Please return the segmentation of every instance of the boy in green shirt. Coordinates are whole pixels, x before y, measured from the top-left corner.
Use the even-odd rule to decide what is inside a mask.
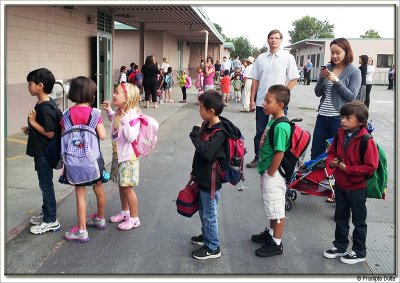
[[[283,85],[274,85],[269,88],[264,100],[263,107],[265,115],[272,115],[272,119],[269,122],[261,138],[260,147],[260,158],[257,165],[257,169],[260,175],[260,187],[264,203],[264,208],[267,217],[270,221],[270,225],[261,233],[251,237],[252,242],[261,243],[264,245],[255,251],[256,255],[262,257],[267,257],[282,254],[284,249],[281,242],[285,224],[285,200],[286,188],[285,179],[278,170],[285,152],[289,147],[290,143],[291,128],[289,123],[279,123],[275,126],[274,133],[274,148],[270,145],[268,137],[269,133],[269,129],[273,122],[284,115],[284,109],[288,106],[290,99],[290,89]]]

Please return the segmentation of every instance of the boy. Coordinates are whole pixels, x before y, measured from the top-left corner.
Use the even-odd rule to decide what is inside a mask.
[[[241,91],[243,84],[241,79],[241,75],[240,74],[236,74],[232,83],[232,85],[234,89],[234,96],[235,102],[240,102],[241,100]]]
[[[352,264],[365,261],[366,253],[366,245],[367,227],[366,220],[367,214],[366,203],[366,179],[378,168],[379,157],[377,147],[373,140],[369,138],[364,158],[364,163],[360,161],[359,150],[361,139],[367,133],[368,110],[364,103],[358,101],[354,101],[343,105],[340,111],[342,127],[338,129],[338,133],[337,146],[334,141],[328,152],[328,156],[326,162],[331,168],[336,168],[334,173],[335,181],[335,190],[336,206],[334,218],[336,224],[335,235],[335,239],[333,242],[333,248],[324,252],[324,256],[328,258],[335,258],[340,256],[343,263]],[[352,252],[346,253],[349,243],[348,237],[349,229],[350,211],[352,216],[352,222],[354,226]]]
[[[229,70],[224,70],[224,76],[220,81],[221,89],[221,93],[225,102],[225,106],[227,106],[228,98],[230,91],[230,79],[229,74],[230,74]]]
[[[54,108],[49,105],[52,104],[57,107],[55,101],[49,97],[55,82],[54,75],[48,69],[40,68],[29,73],[27,77],[28,85],[28,89],[32,96],[36,96],[38,101],[34,109],[31,110],[28,116],[28,127],[23,127],[22,130],[25,134],[29,134],[26,153],[28,155],[34,157],[35,169],[37,173],[40,188],[42,192],[43,199],[42,212],[36,216],[32,216],[30,222],[35,226],[31,226],[30,232],[34,234],[42,234],[51,231],[56,231],[60,229],[60,225],[56,216],[56,201],[53,182],[53,170],[48,161],[45,155],[45,151],[48,144],[49,140],[53,138],[57,127]]]
[[[283,85],[274,85],[269,88],[264,100],[263,107],[265,115],[272,115],[272,119],[268,123],[260,142],[260,158],[257,165],[257,169],[260,175],[260,186],[264,203],[264,208],[267,217],[270,221],[270,227],[264,231],[257,235],[252,235],[251,239],[253,242],[265,244],[263,246],[255,250],[256,255],[262,257],[266,257],[283,254],[282,238],[285,224],[285,199],[286,189],[285,180],[278,170],[285,152],[288,148],[290,143],[291,127],[289,123],[278,123],[275,128],[274,133],[274,148],[270,145],[268,137],[269,133],[268,130],[274,121],[284,115],[284,109],[289,104],[290,98],[290,89]]]
[[[233,125],[230,121],[219,115],[223,112],[224,105],[222,98],[218,91],[212,90],[208,90],[198,97],[200,115],[204,122],[201,126],[194,126],[190,136],[192,142],[196,149],[193,160],[191,175],[198,186],[199,190],[199,214],[202,225],[202,235],[191,237],[192,243],[202,246],[201,248],[192,252],[192,256],[197,259],[204,259],[217,258],[221,256],[220,245],[218,235],[218,229],[217,208],[220,191],[222,185],[221,181],[221,177],[215,167],[219,165],[222,169],[226,161],[226,135],[236,138],[240,138],[241,134],[239,129]],[[215,176],[215,182],[212,184],[213,176]],[[212,168],[214,166],[214,175]]]

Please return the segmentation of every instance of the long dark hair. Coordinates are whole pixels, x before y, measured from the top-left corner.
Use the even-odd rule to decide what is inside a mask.
[[[352,49],[348,40],[344,38],[336,38],[338,39],[334,39],[330,44],[330,48],[333,44],[335,44],[342,48],[345,52],[345,57],[342,64],[347,65],[353,62],[354,58],[353,57],[353,53]],[[333,64],[332,60],[331,59],[330,63]]]
[[[155,65],[154,55],[150,55],[146,57],[145,64],[147,66],[151,65]]]

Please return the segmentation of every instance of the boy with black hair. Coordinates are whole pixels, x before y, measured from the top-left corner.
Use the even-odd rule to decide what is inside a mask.
[[[366,219],[367,215],[366,200],[366,179],[377,169],[379,161],[379,156],[377,147],[373,139],[368,140],[363,162],[362,163],[359,149],[363,136],[367,134],[368,108],[360,101],[354,101],[349,103],[344,104],[340,110],[341,120],[341,128],[338,129],[338,137],[329,149],[326,164],[332,168],[336,168],[334,173],[335,181],[335,190],[336,206],[334,218],[336,224],[335,237],[332,248],[324,252],[325,258],[332,258],[341,257],[342,262],[348,264],[353,264],[365,261],[366,253],[366,244],[367,228]],[[352,215],[352,221],[354,228],[352,237],[353,241],[352,252],[346,253],[349,243],[348,239],[350,214]]]
[[[28,116],[28,126],[21,129],[25,134],[29,134],[26,152],[26,154],[34,158],[35,166],[43,199],[42,212],[38,215],[32,216],[30,222],[35,226],[31,226],[30,232],[34,234],[42,234],[51,231],[56,231],[60,229],[60,225],[56,216],[56,201],[53,182],[53,170],[46,157],[46,150],[49,140],[53,138],[58,127],[56,113],[54,110],[57,106],[54,100],[49,97],[55,82],[55,77],[48,69],[40,68],[29,73],[27,77],[28,85],[28,89],[32,96],[35,96],[39,99],[34,108],[30,112]]]
[[[223,168],[227,158],[226,151],[226,145],[227,135],[236,138],[241,138],[240,130],[227,119],[221,116],[224,106],[222,97],[218,91],[212,90],[208,90],[198,97],[200,115],[203,120],[202,126],[194,126],[190,135],[192,142],[195,147],[195,152],[192,165],[191,175],[198,186],[199,190],[199,214],[202,225],[202,234],[191,238],[192,243],[202,246],[201,248],[192,252],[192,256],[197,259],[204,259],[217,258],[221,256],[220,245],[218,234],[217,206],[222,184],[220,174],[214,174],[215,180],[212,176],[218,161],[220,168]]]
[[[285,200],[286,188],[285,179],[279,172],[279,168],[285,152],[290,146],[291,127],[289,123],[278,123],[274,129],[274,149],[269,142],[269,129],[275,120],[284,116],[284,109],[288,106],[290,99],[290,89],[283,85],[274,85],[269,88],[264,100],[263,107],[265,115],[273,115],[267,126],[261,138],[259,154],[260,158],[257,166],[257,170],[260,175],[260,187],[262,195],[265,213],[269,221],[269,227],[259,234],[250,236],[253,242],[264,244],[255,251],[256,255],[262,257],[268,257],[281,254],[283,253],[282,239],[285,223]]]

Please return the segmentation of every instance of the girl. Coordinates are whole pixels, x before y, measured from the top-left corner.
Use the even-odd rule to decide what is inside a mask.
[[[364,102],[367,107],[368,108],[369,108],[370,102],[370,94],[372,87],[373,81],[373,77],[375,70],[373,64],[373,59],[370,57],[368,57],[368,61],[366,77],[366,97],[365,102]]]
[[[118,79],[118,83],[125,82],[127,82],[127,74],[126,76],[127,71],[127,67],[125,66],[121,66],[120,70],[120,74]]]
[[[116,223],[124,221],[117,226],[122,230],[129,230],[140,226],[140,221],[138,215],[138,201],[133,187],[138,185],[139,181],[139,160],[133,149],[132,144],[138,137],[140,127],[140,123],[135,123],[139,117],[140,111],[138,105],[140,96],[138,87],[128,83],[122,83],[117,86],[113,95],[113,105],[117,107],[115,113],[112,109],[108,100],[104,101],[103,106],[107,111],[108,118],[111,122],[112,143],[113,153],[111,171],[111,180],[118,184],[121,203],[122,211],[110,218],[110,222]]]
[[[198,91],[198,97],[204,92],[203,88],[203,84],[204,78],[203,72],[201,67],[198,67],[197,70],[197,77],[196,81],[195,86]]]
[[[75,189],[77,201],[77,207],[78,225],[65,233],[65,239],[69,241],[74,241],[83,243],[89,241],[89,237],[85,226],[92,226],[101,229],[107,228],[104,216],[105,214],[105,205],[106,201],[101,179],[88,183],[75,185]],[[68,109],[73,125],[86,125],[92,113],[92,103],[94,102],[97,89],[96,85],[91,79],[81,76],[72,79],[69,90],[68,99],[77,104]],[[90,215],[88,219],[86,219],[86,185],[92,185],[97,199],[97,213]],[[94,108],[94,111],[99,112],[96,130],[98,138],[102,140],[106,138],[106,131],[101,116],[100,110]],[[62,130],[65,130],[63,119],[61,119]]]
[[[174,84],[174,82],[172,72],[172,67],[168,67],[167,72],[165,75],[165,102],[171,103],[174,102],[171,98],[171,89]]]
[[[180,77],[178,74],[177,78],[179,85],[182,91],[183,98],[184,99],[178,102],[182,103],[186,103],[186,96],[187,98],[186,91],[186,86],[185,88],[186,80],[186,71],[182,69]]]

